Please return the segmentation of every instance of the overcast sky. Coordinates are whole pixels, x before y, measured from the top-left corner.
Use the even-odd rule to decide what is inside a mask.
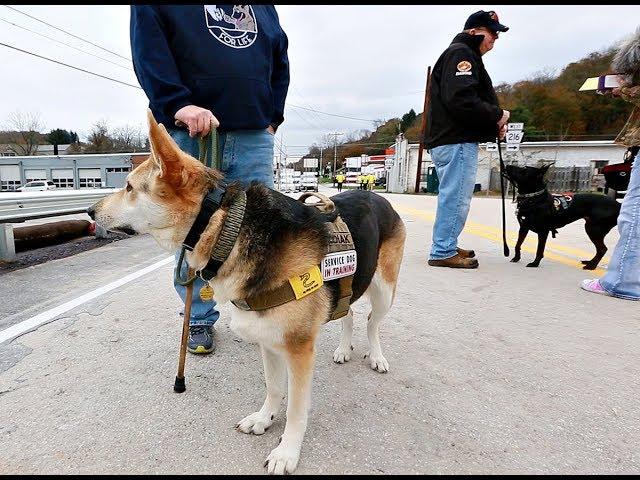
[[[469,14],[480,9],[497,11],[501,22],[511,28],[500,36],[493,50],[483,58],[495,85],[525,79],[541,71],[555,71],[593,52],[603,50],[633,32],[640,22],[640,6],[469,5],[383,6],[301,6],[277,6],[282,26],[288,35],[291,78],[284,123],[277,133],[287,155],[306,153],[306,147],[330,132],[347,133],[362,129],[373,130],[372,120],[401,116],[412,108],[418,113],[422,111],[426,72],[462,27]],[[145,119],[147,100],[142,90],[73,70],[0,45],[0,128],[4,127],[10,113],[15,111],[40,113],[44,133],[56,127],[77,131],[82,139],[97,120],[105,120],[113,128],[128,124],[146,129]],[[0,5],[0,42],[138,86],[130,61],[107,52],[8,8]],[[127,58],[131,58],[129,39],[129,6],[38,6],[20,5],[15,8]],[[311,112],[294,106],[361,119],[355,120]],[[56,42],[54,40],[97,55],[100,59]],[[7,22],[32,30],[26,31]]]

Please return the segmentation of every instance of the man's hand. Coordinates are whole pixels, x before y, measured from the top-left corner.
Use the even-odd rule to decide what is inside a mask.
[[[502,127],[506,125],[510,116],[510,112],[506,110],[503,110],[503,112],[502,116],[498,122],[497,123],[499,130],[502,130]]]
[[[275,135],[275,131],[273,127],[270,125],[269,125],[266,130],[270,133],[270,134]]]
[[[210,110],[205,109],[194,105],[188,105],[177,111],[174,117],[176,120],[176,125],[180,126],[180,124],[187,126],[190,137],[194,137],[198,135],[205,136],[209,133],[212,125],[216,128],[219,126],[219,122]]]
[[[498,135],[500,140],[504,140],[505,137],[507,132],[507,128],[508,128],[506,124],[505,124],[498,128],[500,129],[499,130]]]

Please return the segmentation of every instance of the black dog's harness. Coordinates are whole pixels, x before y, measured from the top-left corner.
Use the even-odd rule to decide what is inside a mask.
[[[527,194],[518,194],[517,197],[516,217],[521,224],[531,212],[543,209],[549,209],[549,214],[552,215],[559,213],[569,208],[574,196],[562,194],[552,194],[545,188],[542,190]],[[552,238],[556,238],[557,230],[551,228]]]

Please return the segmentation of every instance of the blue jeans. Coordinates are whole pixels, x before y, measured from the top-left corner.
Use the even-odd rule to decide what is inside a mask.
[[[273,160],[274,136],[266,130],[237,130],[219,134],[219,149],[221,153],[221,169],[227,181],[240,181],[246,186],[253,180],[259,181],[273,188]],[[211,327],[219,319],[219,313],[214,300],[205,301],[200,298],[200,291],[206,284],[199,276],[194,282],[191,310],[190,326],[202,325]],[[181,149],[197,159],[199,151],[198,137],[191,138],[186,130],[180,129],[168,129],[169,133]],[[186,287],[173,283],[178,294],[184,303],[186,296]],[[187,278],[187,264],[185,260],[182,265],[180,274],[182,278]],[[180,251],[175,256],[177,264]]]
[[[457,240],[464,227],[468,214],[475,183],[478,161],[478,143],[460,143],[434,147],[430,152],[439,180],[439,190],[436,217],[433,229],[430,259],[436,260],[449,258],[456,255]]]
[[[601,286],[610,294],[617,297],[633,300],[640,300],[640,155],[636,155],[631,173],[628,189],[623,200],[617,223],[620,238],[616,245],[605,275],[600,280]]]

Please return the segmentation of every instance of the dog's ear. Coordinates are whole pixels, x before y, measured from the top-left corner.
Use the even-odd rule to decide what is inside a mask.
[[[171,179],[173,177],[182,177],[182,172],[183,168],[181,160],[182,152],[178,146],[162,124],[157,123],[150,109],[147,109],[147,115],[149,126],[149,139],[151,151],[151,155],[155,164],[160,171],[159,178]]]

